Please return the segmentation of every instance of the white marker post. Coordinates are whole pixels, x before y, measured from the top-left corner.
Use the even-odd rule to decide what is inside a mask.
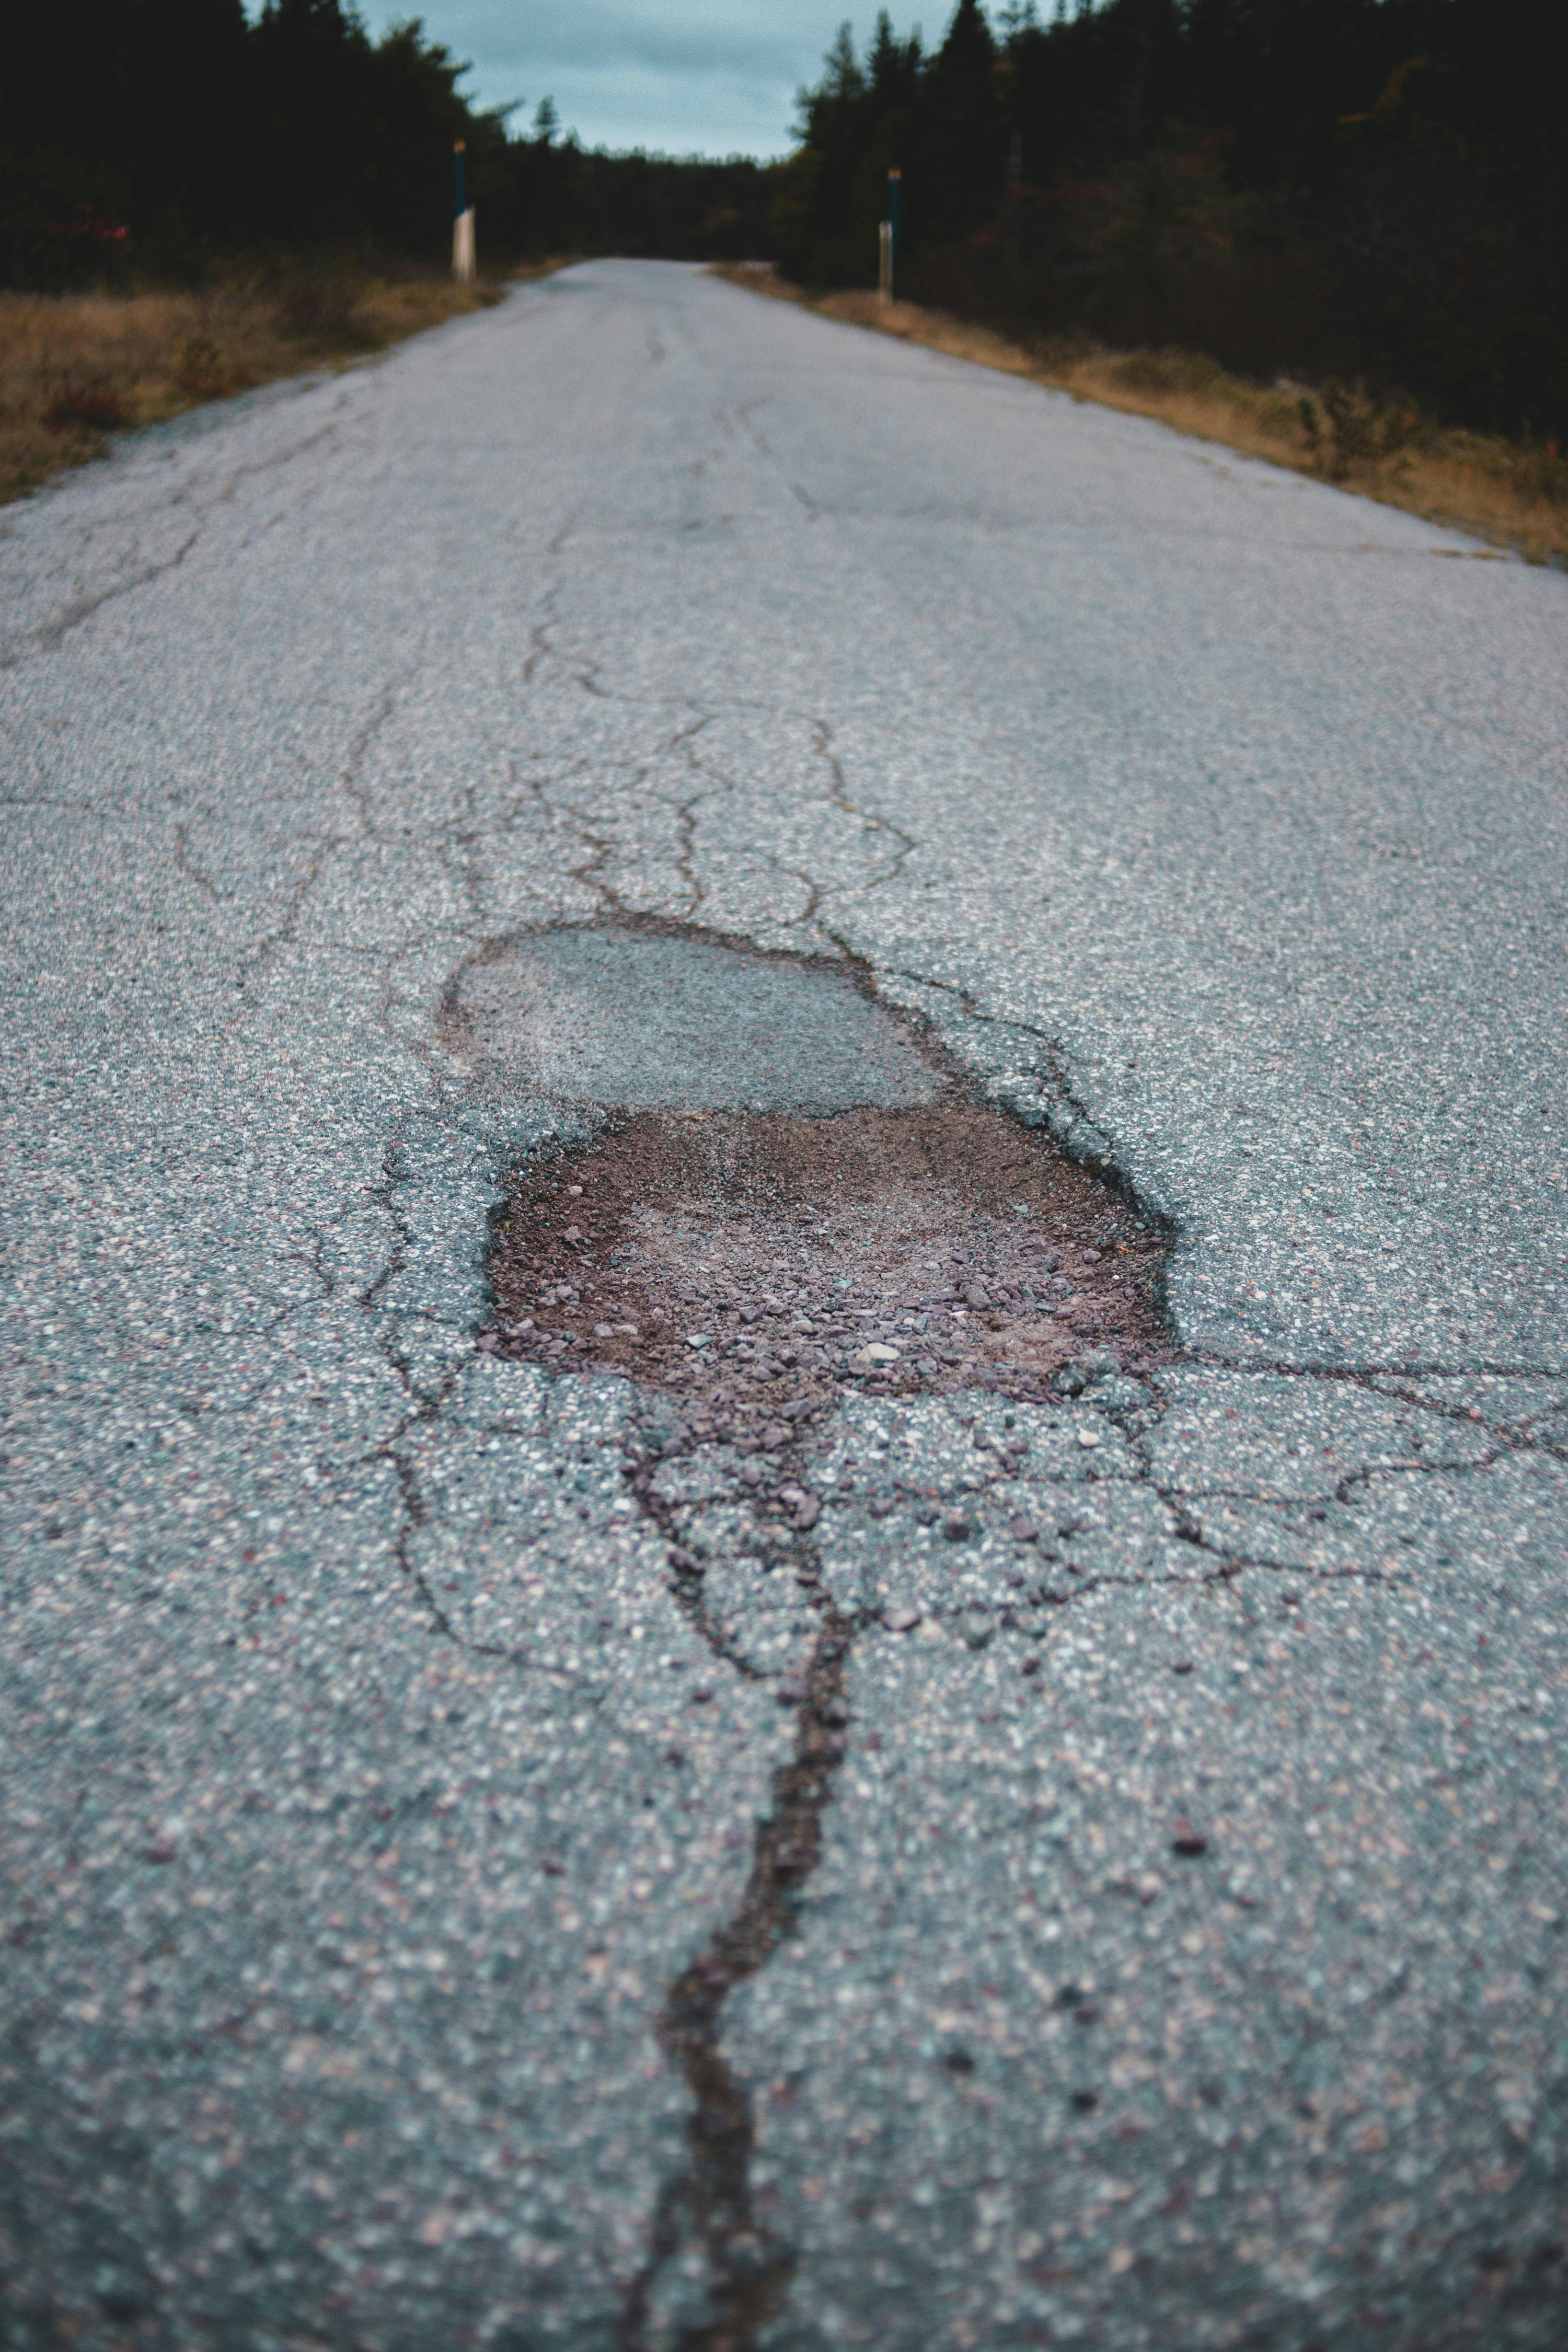
[[[477,264],[474,208],[468,204],[466,189],[466,142],[455,142],[455,181],[453,241],[453,275],[459,282],[471,283],[476,276]]]

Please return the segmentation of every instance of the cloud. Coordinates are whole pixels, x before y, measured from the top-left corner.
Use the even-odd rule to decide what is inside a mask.
[[[422,12],[426,32],[475,68],[465,88],[483,104],[525,98],[529,112],[546,93],[553,97],[562,119],[587,145],[637,146],[667,152],[779,154],[790,147],[795,89],[816,78],[837,20],[829,0],[437,0]],[[365,11],[378,31],[402,12],[379,5]]]

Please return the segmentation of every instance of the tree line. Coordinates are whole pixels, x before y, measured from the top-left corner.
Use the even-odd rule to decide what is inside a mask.
[[[1187,346],[1250,373],[1353,374],[1414,394],[1455,423],[1541,434],[1568,429],[1568,8],[1557,0],[1077,0],[1042,21],[1033,0],[1008,0],[991,22],[975,0],[963,0],[931,51],[881,15],[863,52],[844,26],[816,86],[802,93],[799,148],[779,172],[770,226],[776,257],[789,276],[822,287],[872,283],[890,168],[901,172],[901,292],[1035,336],[1085,332],[1115,346]]]
[[[502,261],[569,251],[742,258],[765,250],[768,177],[756,162],[684,160],[589,151],[561,132],[547,100],[525,131],[513,128],[518,108],[479,109],[458,91],[465,66],[413,19],[374,39],[345,0],[267,0],[253,18],[239,0],[53,0],[16,10],[0,56],[0,283],[47,289],[148,275],[187,279],[236,257],[324,247],[439,262],[449,250],[453,142],[466,142],[469,194],[480,215],[481,256]]]

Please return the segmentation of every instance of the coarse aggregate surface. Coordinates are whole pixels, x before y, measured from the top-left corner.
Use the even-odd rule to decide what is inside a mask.
[[[487,2347],[487,2352],[1011,2352],[1014,2346],[1552,2352],[1568,2315],[1568,1942],[1562,1753],[1568,1694],[1568,990],[1564,983],[1568,585],[1394,510],[665,265],[594,263],[345,376],[273,389],[138,440],[0,520],[5,1235],[0,1746],[0,2339],[19,2352]],[[1002,1108],[1117,1178],[1168,1232],[1172,1361],[1136,1384],[1100,1368],[1054,1402],[846,1391],[795,1444],[817,1507],[782,1540],[726,1445],[629,1381],[487,1355],[490,1225],[520,1155],[586,1139],[603,1106],[890,1106],[921,1098],[917,1034]],[[511,1051],[485,1055],[453,1022],[491,972]],[[761,963],[724,942],[837,962]]]

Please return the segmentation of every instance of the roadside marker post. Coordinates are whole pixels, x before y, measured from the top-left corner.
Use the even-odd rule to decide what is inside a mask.
[[[466,142],[457,141],[454,147],[455,173],[453,238],[453,275],[460,282],[471,282],[475,278],[477,266],[474,208],[468,204],[466,184]]]
[[[901,171],[893,167],[888,175],[887,216],[880,225],[879,289],[882,299],[890,302],[894,295],[901,184]]]

